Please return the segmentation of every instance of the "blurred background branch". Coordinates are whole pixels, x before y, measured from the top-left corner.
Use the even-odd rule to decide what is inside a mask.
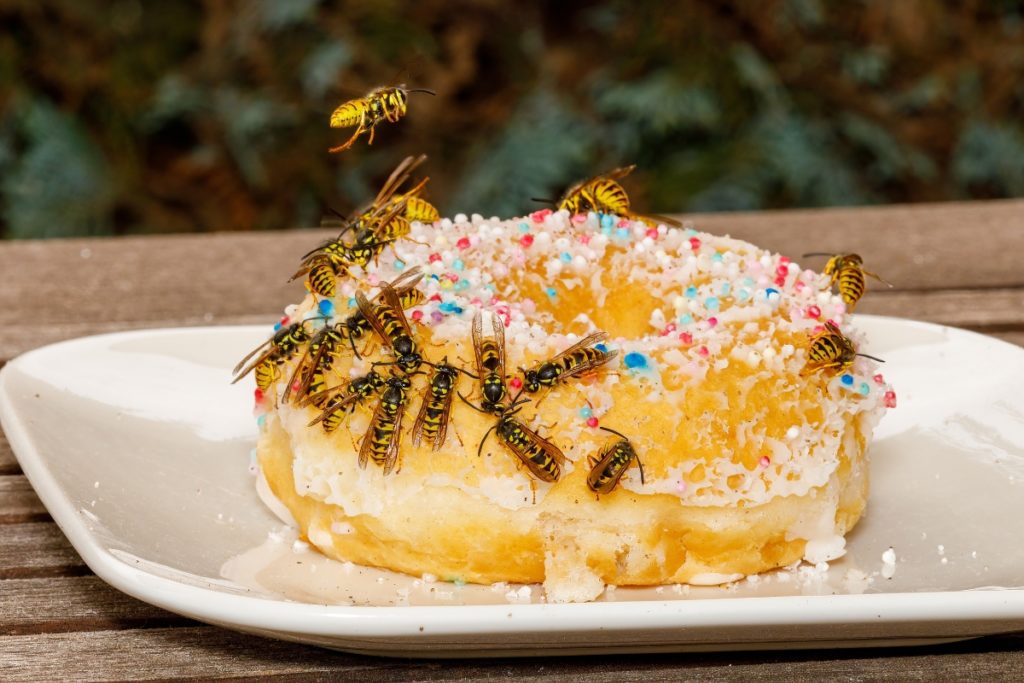
[[[517,214],[538,208],[529,197],[553,197],[576,179],[635,161],[640,169],[625,182],[638,207],[657,212],[730,210],[1024,196],[1024,3],[1016,1],[863,0],[841,3],[807,0],[652,3],[606,0],[597,2],[511,3],[504,0],[373,0],[336,4],[312,0],[277,1],[0,0],[0,236],[11,238],[134,233],[293,228],[317,224],[326,204],[345,210],[363,202],[404,154],[429,153],[430,196],[446,213]],[[325,153],[351,133],[326,127],[333,106],[381,84],[400,82],[436,90],[437,97],[412,95],[408,116],[396,125],[381,125],[372,148],[361,141],[339,156]]]

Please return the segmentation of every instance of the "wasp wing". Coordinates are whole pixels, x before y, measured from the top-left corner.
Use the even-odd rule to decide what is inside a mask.
[[[250,352],[233,368],[232,373],[236,376],[232,383],[236,383],[249,373],[257,366],[269,358],[274,352],[273,340],[275,338],[271,337]],[[245,364],[251,359],[258,355],[251,363]]]
[[[395,169],[384,184],[373,202],[372,207],[380,208],[385,205],[406,181],[414,170],[419,166],[426,161],[427,157],[424,153],[417,157],[407,156]]]
[[[542,451],[560,467],[564,465],[565,457],[559,448],[518,420],[513,420],[514,424],[526,435],[528,440],[540,447]],[[549,473],[537,466],[530,457],[529,453],[519,449],[513,441],[501,440],[533,474],[539,479],[550,482],[556,480]]]

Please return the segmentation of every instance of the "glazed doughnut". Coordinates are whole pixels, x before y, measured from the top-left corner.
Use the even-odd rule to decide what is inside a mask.
[[[384,249],[377,261],[338,279],[335,299],[308,298],[287,310],[287,323],[308,319],[310,327],[344,319],[357,309],[357,292],[373,301],[383,285],[418,267],[423,301],[405,311],[420,352],[429,363],[445,362],[474,374],[453,373],[459,398],[452,400],[446,440],[438,451],[425,439],[415,446],[410,434],[434,370],[426,364],[410,381],[393,472],[371,460],[360,467],[359,452],[381,394],[358,403],[334,432],[312,423],[322,412],[314,406],[281,400],[299,356],[291,357],[266,392],[256,392],[260,424],[258,459],[265,489],[288,509],[308,541],[331,558],[454,581],[543,583],[548,601],[593,600],[607,585],[718,584],[806,559],[819,563],[842,555],[845,536],[863,512],[868,490],[867,446],[873,428],[895,397],[870,359],[860,357],[839,372],[808,371],[808,343],[830,320],[858,345],[864,341],[848,323],[845,305],[819,274],[740,240],[598,214],[578,215],[546,210],[511,220],[458,216],[428,224],[413,223],[409,236]],[[499,417],[477,411],[483,399],[473,336],[474,318],[491,338],[494,320],[504,336],[508,392],[528,399],[515,415],[520,424],[554,445],[562,456],[556,482],[543,481],[497,436]],[[521,391],[523,373],[597,332],[605,359],[588,371],[532,393]],[[329,384],[340,386],[373,370],[385,377],[399,376],[388,351],[371,331],[358,341],[361,359],[350,351],[337,354]],[[628,442],[617,482],[595,474],[595,460]]]

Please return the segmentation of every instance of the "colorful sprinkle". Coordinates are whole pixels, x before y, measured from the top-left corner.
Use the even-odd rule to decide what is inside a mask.
[[[464,291],[470,287],[470,282],[466,279],[460,279],[455,285],[454,289],[457,291]]]
[[[702,346],[698,348],[698,354],[703,357],[708,357],[710,352],[708,348],[707,347],[702,345]]]
[[[657,228],[649,228],[645,233],[646,237],[653,239],[657,239],[659,235]]]
[[[586,420],[587,426],[593,428],[598,427],[599,423],[599,419],[595,417],[591,417]]]
[[[261,388],[256,388],[254,392],[254,399],[257,403],[264,399],[264,392]]]
[[[529,232],[530,228],[529,224],[525,222],[520,222],[519,227],[520,232],[526,233]]]
[[[723,256],[720,252],[716,252],[712,255],[711,259],[713,263],[714,262],[721,263],[723,260]]]
[[[547,216],[551,215],[552,211],[553,210],[545,208],[534,212],[530,214],[531,219],[536,223],[543,223]]]
[[[563,252],[560,254],[560,258],[563,262],[568,263],[572,261],[572,255],[567,252]]]
[[[630,235],[629,229],[625,227],[620,227],[616,229],[616,236],[622,239],[628,239]]]
[[[679,335],[679,339],[686,345],[692,344],[693,340],[692,334],[688,332],[683,332]]]
[[[318,305],[319,312],[324,316],[332,316],[334,309],[334,304],[332,300],[326,299],[322,299]]]
[[[608,348],[606,344],[602,343],[598,343],[593,347],[597,350],[603,353],[607,353],[608,352]]]
[[[520,245],[524,248],[529,248],[533,244],[534,240],[534,236],[531,234],[526,234],[521,237],[519,241]]]
[[[576,214],[572,216],[571,221],[574,224],[579,225],[585,223],[587,220],[587,214]]]
[[[433,311],[431,314],[431,319],[435,324],[440,323],[444,319],[444,315],[438,311]]]
[[[767,468],[771,464],[771,460],[769,456],[765,455],[759,459],[759,464],[761,468]]]
[[[431,253],[428,257],[428,263],[433,263],[443,260],[439,253]]]
[[[275,332],[280,330],[283,326],[282,323],[279,322],[274,324],[273,329]]]
[[[267,417],[265,413],[257,417],[256,422],[257,426],[262,429],[265,425]]]
[[[741,288],[737,293],[737,298],[740,302],[744,302],[750,298],[750,291],[745,288]]]
[[[522,386],[522,381],[519,377],[515,377],[510,380],[510,387],[514,390],[519,390]]]
[[[710,297],[705,300],[705,306],[708,310],[717,311],[719,308],[719,300],[715,297]]]
[[[693,323],[693,317],[690,313],[686,313],[679,317],[679,323],[683,325],[687,325]]]
[[[716,327],[718,323],[718,321],[716,317],[709,317],[706,322],[710,328],[712,328]]]
[[[614,216],[607,214],[602,214],[601,216],[600,223],[601,227],[609,229],[613,228],[615,224],[615,220]]]
[[[878,373],[873,376],[873,380],[878,384],[884,384],[884,378],[882,374]]]
[[[645,368],[647,365],[647,360],[645,356],[638,352],[631,352],[626,354],[623,360],[626,367],[630,369],[634,369]]]
[[[726,282],[721,285],[721,295],[726,296],[731,292],[731,283]]]
[[[895,392],[890,390],[884,394],[884,405],[888,408],[896,408],[897,404],[897,401]]]
[[[696,237],[691,237],[689,240],[691,250],[696,251],[700,250],[701,244],[701,240]]]
[[[859,393],[864,396],[869,395],[870,391],[870,387],[868,383],[862,382],[859,387]]]
[[[465,268],[464,263],[461,259],[457,259],[453,261],[452,266],[453,270],[461,271]]]
[[[424,315],[422,310],[416,310],[411,313],[411,316],[414,322],[420,322]]]
[[[810,305],[806,310],[806,316],[809,318],[817,319],[821,317],[821,312],[820,308],[816,305]]]
[[[579,414],[581,418],[586,419],[590,418],[593,414],[592,410],[589,406],[585,406],[579,410]]]
[[[844,374],[841,378],[842,384],[846,386],[852,386],[854,382],[854,377],[849,374]]]
[[[556,290],[552,287],[548,287],[544,290],[548,297],[552,298],[556,297],[557,294]]]
[[[685,293],[686,298],[696,298],[698,291],[696,287],[691,285],[686,288]]]
[[[780,264],[776,269],[776,275],[780,277],[785,277],[789,274],[789,270],[788,266],[784,263],[780,263]]]
[[[456,243],[456,247],[460,250],[464,250],[468,249],[471,245],[470,241],[468,237],[461,237]]]

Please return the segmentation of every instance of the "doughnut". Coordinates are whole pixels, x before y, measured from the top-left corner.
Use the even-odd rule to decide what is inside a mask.
[[[300,340],[399,296],[421,364],[407,364],[409,348],[388,345],[372,328],[340,344],[313,403],[286,399],[305,355],[292,348],[256,395],[260,487],[288,511],[309,543],[333,559],[458,582],[542,583],[547,602],[592,601],[609,585],[721,584],[804,560],[820,563],[843,555],[846,535],[864,512],[868,490],[868,444],[874,426],[896,398],[872,359],[858,356],[832,368],[809,363],[812,344],[833,329],[858,348],[866,344],[828,278],[744,241],[627,217],[545,210],[509,220],[460,215],[428,223],[412,222],[408,234],[382,250],[378,258],[339,277],[334,298],[311,295],[286,309],[281,330],[294,325]],[[486,375],[498,376],[490,360],[500,337],[504,343],[505,412],[487,409]],[[363,391],[329,421],[324,404]],[[544,363],[571,349],[575,365]],[[432,439],[444,418],[445,440],[437,449]]]

